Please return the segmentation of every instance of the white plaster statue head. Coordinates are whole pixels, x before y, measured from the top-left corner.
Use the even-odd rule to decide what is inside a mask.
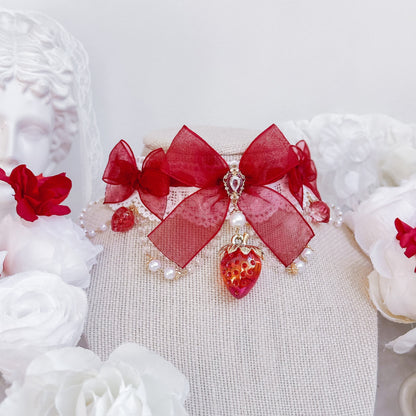
[[[90,74],[88,66],[88,57],[82,45],[59,24],[51,18],[35,12],[23,12],[0,9],[0,166],[8,172],[17,165],[24,163],[36,174],[42,173],[49,174],[54,173],[56,165],[67,156],[73,143],[79,142],[79,154],[75,159],[78,163],[77,170],[82,169],[82,192],[85,200],[90,197],[92,177],[99,175],[101,152],[99,136],[91,101]]]

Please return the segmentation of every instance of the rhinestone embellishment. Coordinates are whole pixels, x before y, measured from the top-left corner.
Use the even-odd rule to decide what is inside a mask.
[[[223,181],[225,189],[230,199],[236,202],[244,190],[245,177],[236,166],[232,166],[225,176],[223,177]]]

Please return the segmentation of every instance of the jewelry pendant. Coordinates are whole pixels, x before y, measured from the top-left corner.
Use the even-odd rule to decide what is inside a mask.
[[[259,248],[255,246],[247,245],[248,234],[246,233],[243,235],[237,233],[232,238],[231,243],[221,248],[220,253],[221,258],[220,267],[220,271],[224,282],[227,288],[235,298],[240,299],[247,295],[257,281],[261,272],[263,253]]]
[[[135,212],[131,209],[124,207],[119,207],[114,213],[111,220],[111,229],[116,232],[126,232],[133,228],[136,222]]]

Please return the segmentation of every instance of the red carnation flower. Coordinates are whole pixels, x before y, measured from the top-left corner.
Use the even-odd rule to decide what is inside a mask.
[[[11,173],[8,177],[4,170],[0,168],[0,180],[8,183],[16,191],[14,196],[17,202],[16,210],[19,216],[28,221],[34,222],[40,215],[44,216],[59,215],[66,215],[71,212],[68,206],[59,205],[67,198],[72,186],[71,180],[63,173],[54,176],[46,177],[42,175],[36,176],[24,165],[18,165]]]
[[[406,249],[404,254],[409,258],[416,255],[416,227],[414,228],[404,222],[398,218],[395,218],[395,225],[397,232],[396,239],[399,240],[401,247]]]

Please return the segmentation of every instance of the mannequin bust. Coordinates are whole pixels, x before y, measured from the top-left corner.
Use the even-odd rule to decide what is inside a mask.
[[[57,22],[50,18],[38,13],[13,11],[0,9],[0,165],[8,174],[18,164],[25,164],[36,174],[50,175],[57,172],[57,166],[69,155],[72,145],[77,143],[76,150],[71,152],[77,161],[81,160],[83,169],[67,173],[81,186],[84,204],[91,196],[91,177],[98,176],[101,155],[99,137],[94,114],[91,104],[90,75],[88,67],[88,57],[82,45]],[[76,177],[81,170],[83,177]]]
[[[169,261],[161,255],[146,237],[159,224],[158,220],[145,213],[134,195],[124,202],[110,207],[97,203],[89,207],[83,216],[87,230],[98,230],[90,234],[94,243],[103,245],[104,251],[92,273],[92,281],[89,290],[89,314],[85,330],[88,346],[105,358],[113,348],[127,341],[138,342],[162,355],[180,369],[190,381],[191,392],[186,405],[190,415],[328,415],[373,415],[376,387],[377,361],[377,315],[368,298],[365,279],[370,269],[368,260],[359,250],[345,226],[338,227],[333,224],[313,225],[315,236],[309,244],[313,253],[302,273],[291,276],[249,228],[250,244],[264,249],[264,260],[260,277],[254,288],[247,296],[238,300],[231,296],[221,279],[219,271],[219,249],[229,242],[233,233],[229,220],[225,221],[220,231],[188,265],[184,275],[172,279]],[[255,131],[229,128],[202,127],[193,129],[228,162],[238,160],[259,132]],[[140,215],[135,226],[126,232],[114,232],[100,224],[109,224],[112,213],[119,205],[136,207]],[[155,131],[144,139],[144,155],[160,147],[166,151],[178,129]],[[295,123],[283,123],[278,126],[292,144],[306,137]],[[188,190],[171,187],[167,211],[188,196]],[[187,235],[176,240],[179,246],[195,236]]]

